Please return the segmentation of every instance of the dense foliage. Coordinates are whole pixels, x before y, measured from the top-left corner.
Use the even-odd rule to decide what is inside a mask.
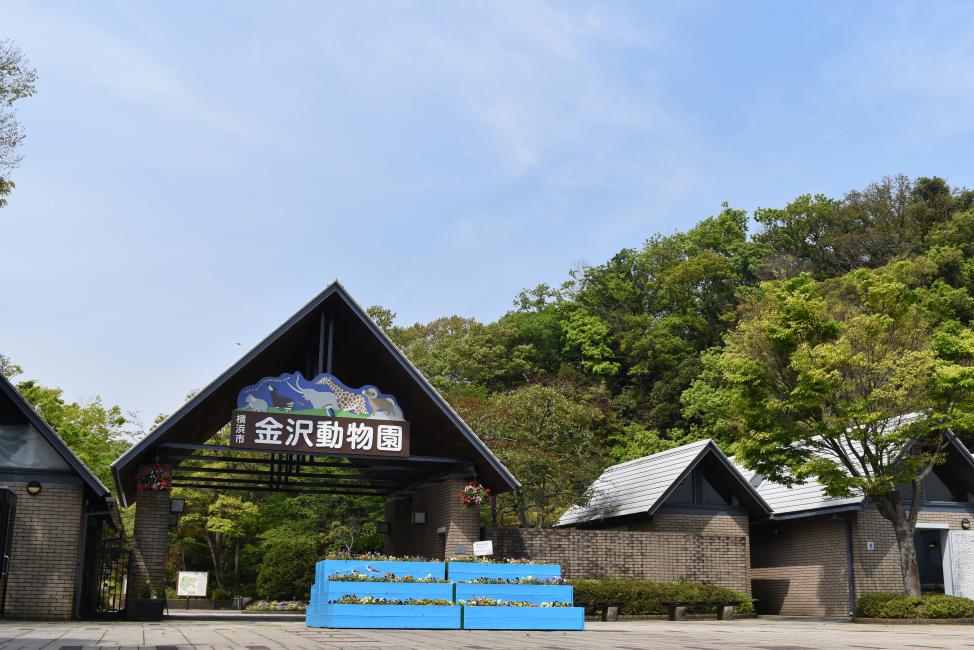
[[[664,583],[647,580],[627,579],[623,580],[609,579],[580,579],[570,581],[574,588],[574,598],[576,603],[622,603],[621,613],[637,615],[655,615],[666,614],[669,609],[662,603],[671,602],[716,602],[725,601],[735,603],[736,611],[740,613],[754,613],[753,601],[748,595],[725,587],[701,583],[681,581]],[[692,613],[703,613],[716,611],[714,606],[689,606],[688,611]]]
[[[858,618],[909,619],[937,619],[974,618],[974,600],[960,597],[941,594],[924,594],[920,596],[909,596],[899,593],[877,592],[865,594],[856,601],[855,612]]]
[[[639,248],[624,249],[603,264],[576,269],[561,287],[541,285],[521,293],[511,311],[487,325],[458,315],[409,326],[396,326],[391,311],[373,307],[372,315],[524,483],[524,490],[499,497],[501,522],[523,526],[550,526],[567,504],[583,502],[589,481],[605,466],[705,437],[715,438],[772,477],[788,480],[830,471],[802,450],[793,460],[766,453],[776,443],[859,424],[875,435],[884,420],[913,410],[933,414],[926,431],[918,424],[887,442],[928,441],[931,427],[950,424],[963,433],[971,428],[974,342],[969,325],[974,312],[974,192],[952,188],[940,178],[909,179],[903,176],[881,180],[840,199],[806,194],[780,208],[758,208],[752,217],[728,206],[685,232],[651,237]],[[874,477],[872,486],[861,476],[836,489],[863,488],[875,494],[937,458],[943,450],[929,443],[923,453]],[[778,438],[761,437],[772,429]]]

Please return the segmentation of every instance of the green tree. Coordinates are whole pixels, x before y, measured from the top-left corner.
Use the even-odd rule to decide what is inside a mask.
[[[26,135],[16,119],[16,115],[12,107],[17,100],[31,96],[35,93],[36,73],[19,49],[8,40],[0,41],[0,209],[8,203],[6,197],[14,187],[14,183],[9,179],[8,173],[19,164],[20,160],[17,150]]]
[[[264,555],[257,578],[257,592],[260,597],[278,600],[299,599],[308,600],[310,596],[310,589],[315,577],[315,565],[319,557],[314,540],[305,535],[290,538],[271,545]]]
[[[17,382],[16,388],[92,472],[107,486],[113,486],[110,468],[111,463],[129,447],[133,431],[126,428],[129,422],[119,406],[106,406],[98,396],[83,404],[65,401],[62,389],[45,387],[34,380]]]
[[[739,462],[775,481],[791,485],[815,476],[830,496],[867,495],[893,527],[898,544],[904,588],[908,594],[920,593],[914,539],[918,508],[908,509],[904,494],[919,504],[921,482],[944,457],[947,427],[970,427],[974,413],[974,332],[950,316],[950,291],[930,275],[936,271],[926,260],[900,262],[874,271],[861,269],[829,282],[815,282],[807,273],[787,281],[766,283],[741,306],[741,323],[725,337],[724,347],[706,357],[707,372],[684,396],[689,416],[704,422],[704,433],[732,439]]]
[[[237,496],[219,494],[204,510],[200,509],[183,516],[180,522],[180,528],[195,531],[201,535],[209,552],[216,586],[223,591],[231,587],[239,589],[241,575],[240,552],[245,538],[253,532],[258,523],[258,506]]]
[[[598,395],[584,388],[562,381],[549,384],[534,383],[485,397],[466,397],[455,402],[462,416],[518,479],[523,486],[512,494],[501,495],[498,504],[501,515],[511,512],[520,527],[543,527],[552,525],[563,510],[573,503],[585,503],[588,488],[603,466],[604,447],[596,432],[604,418]]]
[[[13,363],[10,358],[0,353],[0,374],[7,378],[8,380],[22,373],[22,368],[16,364]]]

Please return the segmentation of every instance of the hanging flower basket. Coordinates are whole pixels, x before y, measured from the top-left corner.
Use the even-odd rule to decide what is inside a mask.
[[[464,505],[470,507],[483,505],[486,502],[490,494],[490,489],[471,479],[461,492],[456,493],[461,499]]]
[[[138,491],[169,492],[172,490],[172,474],[171,470],[163,468],[158,464],[150,466],[145,466],[138,476]]]

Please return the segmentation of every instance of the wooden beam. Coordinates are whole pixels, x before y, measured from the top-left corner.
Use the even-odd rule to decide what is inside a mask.
[[[172,487],[178,487],[196,489],[213,489],[237,491],[258,492],[275,492],[317,494],[351,495],[370,496],[384,496],[384,493],[380,493],[350,490],[315,489],[307,488],[281,487],[266,487],[244,486],[225,485],[199,484],[187,482],[174,482]]]

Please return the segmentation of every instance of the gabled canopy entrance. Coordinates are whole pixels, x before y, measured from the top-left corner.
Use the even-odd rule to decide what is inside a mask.
[[[175,466],[174,486],[295,492],[394,495],[434,477],[466,465],[474,470],[480,481],[497,494],[519,487],[515,479],[336,280],[299,311],[113,464],[113,473],[123,504],[128,505],[135,499],[139,466],[156,462]],[[322,372],[333,373],[349,386],[375,385],[396,396],[411,430],[411,455],[402,458],[356,457],[328,458],[329,453],[274,453],[266,451],[245,451],[225,445],[206,444],[232,417],[240,390],[265,378],[298,371],[310,378]],[[215,470],[200,461],[219,461],[230,464]]]

